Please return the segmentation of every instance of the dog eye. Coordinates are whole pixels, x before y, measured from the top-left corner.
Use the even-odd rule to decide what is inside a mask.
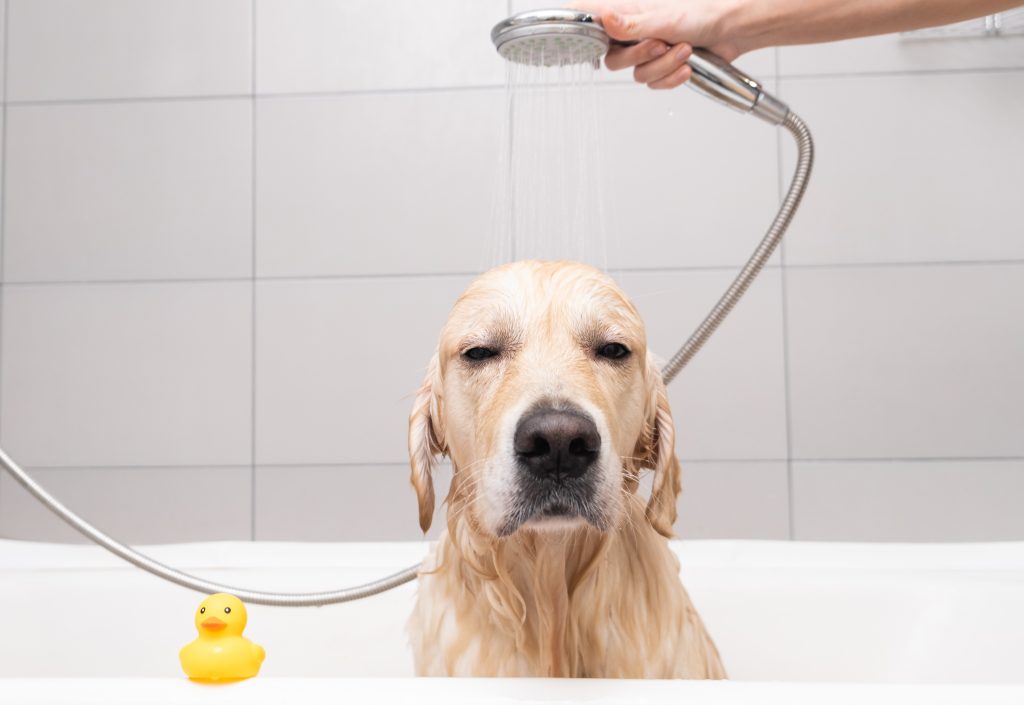
[[[499,353],[492,349],[481,347],[474,347],[464,352],[463,355],[467,359],[475,361],[481,361],[495,356]]]
[[[598,348],[597,353],[599,356],[614,360],[618,360],[626,358],[630,353],[629,349],[619,343],[608,343]]]

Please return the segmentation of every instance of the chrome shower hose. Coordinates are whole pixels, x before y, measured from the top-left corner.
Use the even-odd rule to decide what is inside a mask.
[[[376,595],[411,581],[417,577],[420,563],[376,581],[348,588],[310,593],[280,593],[259,591],[222,584],[185,573],[155,560],[116,540],[93,526],[66,507],[36,482],[0,448],[0,464],[24,488],[41,503],[88,539],[135,566],[158,577],[186,588],[206,594],[221,592],[232,593],[247,603],[271,606],[308,607],[342,603]],[[708,339],[740,299],[770,257],[784,233],[805,191],[813,160],[813,144],[809,130],[799,117],[790,111],[781,124],[793,134],[798,146],[798,160],[792,181],[780,208],[766,234],[735,280],[696,330],[662,370],[665,382],[671,382]]]

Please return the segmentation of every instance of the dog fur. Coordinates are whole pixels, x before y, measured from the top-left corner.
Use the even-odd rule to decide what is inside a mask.
[[[717,650],[679,579],[679,563],[669,547],[681,482],[673,422],[661,374],[647,348],[645,330],[637,310],[608,275],[579,263],[526,261],[498,267],[476,279],[454,305],[409,418],[411,480],[418,496],[420,524],[425,532],[432,523],[435,504],[432,473],[438,457],[448,455],[454,472],[447,498],[447,526],[423,567],[409,631],[418,675],[447,676],[621,677],[628,678],[726,678]],[[511,439],[519,419],[537,403],[568,404],[592,417],[602,439],[585,516],[548,518],[517,515],[517,470]],[[596,352],[609,343],[624,345],[630,353],[624,360],[607,359]],[[637,494],[640,472],[654,471],[651,495],[646,501]],[[469,360],[466,351],[483,346],[497,354],[481,363]]]

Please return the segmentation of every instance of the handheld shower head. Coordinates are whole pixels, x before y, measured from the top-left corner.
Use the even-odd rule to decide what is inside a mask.
[[[500,22],[492,29],[491,38],[501,56],[510,62],[533,65],[553,66],[583,63],[597,63],[613,44],[624,45],[610,38],[597,20],[588,13],[562,9],[530,11],[516,14]],[[781,125],[789,111],[789,107],[765,91],[759,83],[710,51],[695,48],[688,62],[693,73],[688,84],[697,91],[741,112],[749,112],[772,124]]]
[[[581,63],[592,63],[596,65],[608,50],[611,40],[601,25],[589,14],[572,10],[555,9],[522,12],[503,20],[492,29],[491,38],[501,56],[512,63],[542,66],[571,65]]]

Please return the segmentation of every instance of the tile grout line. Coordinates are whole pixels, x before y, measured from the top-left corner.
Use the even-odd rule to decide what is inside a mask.
[[[897,77],[902,78],[909,78],[921,76],[934,77],[948,75],[995,74],[1014,73],[1024,71],[1024,65],[1019,66],[1006,66],[998,67],[994,66],[974,68],[952,68],[884,71],[874,71],[831,73],[795,73],[783,77],[787,80],[803,81]]]
[[[485,84],[365,89],[346,89],[315,91],[294,91],[209,94],[201,95],[158,95],[152,96],[87,98],[21,99],[8,102],[14,108],[72,105],[128,104],[158,102],[192,102],[199,101],[307,99],[318,98],[430,94],[434,93],[491,92],[505,89],[502,83]],[[788,75],[775,74],[777,80],[794,80],[799,81],[899,77],[987,74],[1006,74],[1024,71],[1024,66],[986,67],[959,69],[944,69],[905,71],[886,71],[851,73],[799,74]],[[599,83],[600,90],[611,90],[632,87],[632,81],[623,80]]]
[[[242,277],[216,277],[129,279],[39,280],[7,281],[2,284],[6,287],[154,285],[159,284],[217,284],[258,282],[347,281],[394,279],[423,279],[469,277],[478,276],[481,271],[452,271],[448,272],[408,272],[388,273],[301,275],[274,275],[256,276],[252,273]],[[818,270],[897,269],[955,267],[1024,266],[1024,259],[1009,258],[997,260],[878,262],[803,264],[799,263],[786,263],[786,271]],[[735,271],[742,263],[737,264],[654,267],[614,267],[614,273],[634,274],[683,273]],[[763,270],[782,270],[782,264],[767,264]]]
[[[516,133],[515,126],[516,89],[513,84],[511,70],[507,64],[504,69],[506,78],[505,92],[505,99],[506,103],[503,118],[507,125],[507,140],[505,144],[499,144],[499,149],[503,151],[506,162],[505,173],[501,174],[499,178],[505,181],[504,193],[497,193],[497,203],[506,198],[508,218],[503,225],[508,227],[509,262],[516,262],[516,251],[517,217],[515,197],[514,172],[514,142]],[[507,0],[506,16],[511,17],[514,13],[513,0]],[[502,183],[499,179],[498,184],[500,189]],[[497,250],[501,250],[500,245]]]
[[[407,461],[402,458],[391,461],[366,461],[308,462],[310,461],[253,463],[140,464],[72,465],[24,465],[25,469],[35,472],[60,471],[83,471],[110,470],[149,471],[190,469],[221,470],[260,468],[323,468],[348,469],[397,467],[401,469],[407,467]],[[856,463],[925,464],[959,462],[987,463],[1024,462],[1024,455],[1009,455],[1005,456],[964,456],[848,457],[792,457],[742,458],[680,457],[680,463],[705,465],[782,463],[803,464],[807,463],[824,464],[833,463],[852,464]]]
[[[792,389],[790,351],[790,333],[788,298],[788,284],[785,267],[782,271],[780,292],[782,312],[783,366],[784,396],[784,410],[786,437],[786,470],[789,537],[791,541],[795,540],[795,520],[793,466],[794,462],[792,436],[793,438]]]
[[[307,99],[430,94],[443,93],[494,92],[504,88],[503,84],[487,84],[416,87],[412,86],[392,88],[280,92],[253,93],[249,91],[238,93],[221,93],[190,95],[180,95],[124,96],[89,98],[61,98],[11,101],[10,106],[19,108],[62,106],[124,105],[169,102],[203,102],[230,101]]]
[[[920,463],[943,462],[1011,462],[1024,461],[1024,456],[1012,455],[1003,455],[1001,456],[937,456],[933,457],[923,456],[883,457],[885,456],[867,457],[799,457],[793,458],[793,463],[865,463],[869,462],[884,463]]]
[[[7,199],[6,178],[8,147],[8,121],[7,111],[9,34],[9,0],[4,0],[3,9],[3,31],[2,35],[3,47],[2,56],[3,60],[2,81],[0,116],[2,123],[0,127],[0,401],[3,395],[2,374],[3,365],[2,346],[6,338],[4,334],[4,313],[7,303],[7,292],[4,286],[6,265],[4,254],[5,226],[7,214]],[[2,422],[0,422],[0,448],[3,442]]]
[[[9,286],[17,287],[117,285],[192,284],[213,284],[246,283],[253,281],[254,277],[251,273],[243,276],[203,277],[170,277],[146,279],[91,279],[57,280],[32,280],[8,282]],[[336,281],[390,279],[433,278],[445,278],[475,276],[481,272],[405,272],[400,273],[348,274],[260,276],[254,278],[259,282]]]
[[[994,266],[1019,265],[1024,264],[1024,258],[1006,258],[1004,259],[948,260],[888,262],[865,262],[787,263],[786,267],[791,270],[810,270],[833,269],[841,270],[852,269],[883,269],[916,268],[954,267],[973,266]]]
[[[784,415],[786,459],[787,511],[787,528],[789,541],[795,540],[795,515],[793,485],[793,471],[791,377],[789,312],[788,307],[788,280],[787,241],[784,236],[780,250],[780,286],[783,365],[784,400]],[[785,175],[783,157],[783,135],[781,130],[776,130],[776,151],[777,197],[780,205],[784,198],[784,183]],[[783,81],[779,74],[780,51],[776,47],[776,74],[775,89],[781,100],[783,91]]]
[[[250,73],[250,90],[251,122],[250,159],[251,179],[250,183],[251,251],[251,309],[250,404],[250,541],[256,541],[256,433],[257,419],[256,396],[256,383],[257,269],[257,147],[257,116],[256,87],[257,53],[256,49],[257,33],[257,0],[251,0],[250,7]]]

